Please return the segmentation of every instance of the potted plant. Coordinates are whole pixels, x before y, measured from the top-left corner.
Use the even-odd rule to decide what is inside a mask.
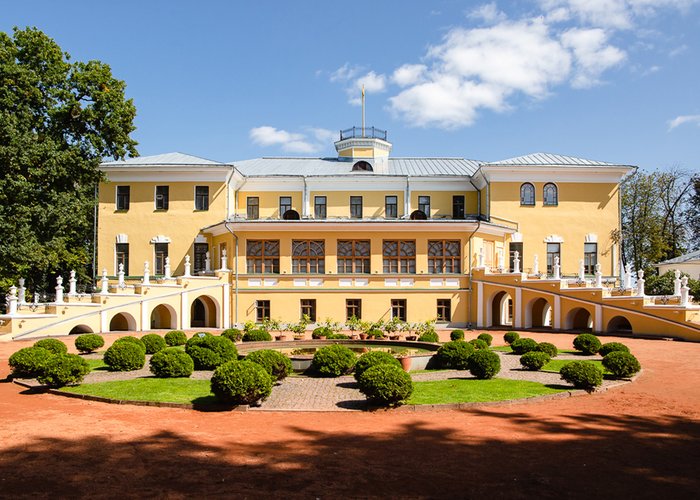
[[[369,338],[369,333],[372,329],[373,328],[373,324],[371,322],[363,321],[361,322],[360,323],[360,329],[361,331],[359,335],[361,340],[364,340]]]
[[[345,326],[351,333],[351,338],[356,339],[361,338],[361,334],[355,333],[359,330],[361,330],[361,326],[362,322],[354,315],[348,319]],[[366,334],[365,337],[366,339]]]
[[[402,369],[406,372],[410,372],[411,362],[412,361],[410,355],[405,351],[400,352],[396,357],[399,361],[401,363]]]
[[[293,333],[295,340],[303,340],[305,331],[307,326],[310,321],[309,315],[303,315],[301,320],[297,323],[292,323],[287,326],[287,329]]]
[[[390,321],[386,322],[383,326],[385,332],[390,340],[399,340],[401,336],[396,333],[400,328],[401,321],[397,317],[393,317]]]
[[[406,341],[416,341],[418,336],[414,333],[417,328],[417,324],[405,322],[401,325],[401,329],[405,336]]]
[[[280,320],[276,320],[267,318],[265,318],[262,323],[263,328],[270,332],[278,332],[278,334],[274,336],[276,341],[286,341],[287,337],[282,332],[282,325]]]

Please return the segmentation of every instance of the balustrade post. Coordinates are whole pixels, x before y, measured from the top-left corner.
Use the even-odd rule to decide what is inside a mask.
[[[26,296],[25,279],[21,278],[17,281],[19,281],[18,296],[18,303],[21,305],[26,303]]]
[[[190,256],[186,254],[185,258],[184,269],[184,277],[190,277],[191,275],[191,271]]]
[[[143,280],[142,281],[143,285],[150,285],[150,266],[148,261],[145,261],[144,266],[143,276]]]
[[[76,273],[75,269],[70,271],[69,285],[69,289],[68,296],[72,297],[77,295],[76,286],[77,284]]]
[[[58,275],[56,279],[57,286],[55,288],[55,303],[58,304],[63,303],[63,294],[64,290],[62,285],[63,281],[63,280],[62,276]]]
[[[638,274],[637,285],[637,295],[640,296],[644,297],[645,295],[645,285],[644,272],[643,270],[639,270],[637,274]]]
[[[8,314],[12,316],[13,315],[17,314],[17,307],[18,303],[17,292],[17,288],[13,284],[9,289],[9,295],[7,296]]]
[[[109,281],[107,277],[107,271],[105,267],[102,272],[101,285],[101,289],[100,293],[103,294],[108,294],[109,292]]]
[[[520,273],[520,263],[519,252],[515,250],[514,254],[514,258],[513,265],[514,263],[514,268],[513,272],[516,273]]]
[[[681,292],[681,277],[680,279],[681,274],[680,270],[676,269],[674,272],[674,290],[673,295],[676,296],[680,296]]]

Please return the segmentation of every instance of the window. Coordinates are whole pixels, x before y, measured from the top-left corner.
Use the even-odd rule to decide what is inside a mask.
[[[270,300],[256,300],[256,321],[261,322],[271,317],[270,312]]]
[[[123,270],[125,275],[129,275],[129,243],[116,243],[116,258],[117,270],[119,269],[119,265],[123,263]]]
[[[208,243],[194,243],[194,273],[205,271],[206,269],[206,256],[208,252]]]
[[[327,201],[326,196],[315,196],[314,201],[314,217],[318,219],[325,219],[327,216]]]
[[[129,210],[130,200],[130,186],[117,186],[116,191],[116,210]]]
[[[430,196],[419,196],[418,199],[419,208],[418,209],[422,212],[423,212],[429,219],[431,214],[430,201]]]
[[[246,247],[247,273],[254,274],[279,274],[280,270],[279,267],[280,263],[279,252],[279,240],[247,240]]]
[[[554,261],[555,257],[560,257],[560,243],[547,243],[547,274],[553,274],[554,265]]]
[[[453,215],[453,219],[465,219],[465,196],[461,195],[453,195],[453,207],[452,211]]]
[[[523,253],[523,242],[509,242],[509,268],[510,272],[514,272],[515,266],[514,268],[514,264],[515,252],[518,251],[519,259],[521,263],[520,268],[522,271]]]
[[[363,210],[362,203],[362,196],[350,196],[350,214],[351,218],[362,218],[363,214],[362,215]]]
[[[558,205],[558,193],[557,186],[551,183],[546,183],[543,189],[544,201],[544,206],[554,206]]]
[[[361,303],[362,303],[361,299],[346,299],[346,320],[350,320],[354,317],[360,320],[362,316],[361,311]]]
[[[460,242],[457,240],[437,240],[428,242],[428,272],[432,274],[460,273],[461,267],[461,261]]]
[[[305,315],[308,316],[310,322],[316,322],[316,299],[300,299],[300,318],[304,318]]]
[[[520,188],[520,202],[521,206],[535,206],[535,189],[532,183],[523,183]]]
[[[155,275],[165,275],[165,262],[168,255],[168,243],[155,243]]]
[[[392,318],[396,318],[403,322],[407,321],[407,314],[406,299],[391,299]]]
[[[383,242],[383,272],[392,274],[403,273],[416,273],[416,246],[415,241],[393,240],[388,240]]]
[[[451,321],[451,299],[437,299],[437,321]]]
[[[247,197],[247,219],[259,219],[259,197]]]
[[[292,245],[292,273],[325,273],[325,242],[322,240],[293,240]]]
[[[487,267],[495,267],[495,243],[492,241],[483,241],[484,255],[484,265]]]
[[[353,165],[352,171],[373,171],[373,169],[370,163],[366,161],[362,160],[357,162]]]
[[[289,196],[281,196],[279,199],[279,213],[280,217],[283,217],[286,212],[292,209],[292,198]]]
[[[155,197],[155,210],[168,210],[169,204],[169,186],[156,186]]]
[[[195,186],[195,210],[205,211],[209,209],[209,186]]]
[[[585,274],[593,275],[596,271],[597,257],[597,243],[584,243],[584,268]]]
[[[337,271],[340,275],[342,273],[357,274],[370,274],[370,240],[339,240],[337,243]]]
[[[397,205],[397,196],[385,196],[385,218],[397,218],[398,214]]]

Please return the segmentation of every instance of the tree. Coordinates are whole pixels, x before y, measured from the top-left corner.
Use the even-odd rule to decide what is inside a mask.
[[[691,181],[691,189],[690,196],[684,216],[685,216],[686,227],[688,234],[688,245],[690,250],[700,250],[700,174],[696,174]]]
[[[132,100],[125,98],[125,83],[113,77],[109,66],[99,61],[75,62],[47,35],[35,28],[15,29],[12,35],[0,32],[0,235],[0,293],[5,294],[9,286],[24,276],[30,290],[54,284],[56,274],[75,269],[83,282],[91,278],[93,219],[96,185],[103,177],[98,167],[103,157],[123,158],[137,155],[135,142],[130,136],[136,111]]]

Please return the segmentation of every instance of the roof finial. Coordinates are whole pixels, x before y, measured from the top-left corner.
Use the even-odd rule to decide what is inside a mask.
[[[361,94],[362,110],[362,137],[365,137],[365,87],[363,83],[362,88]]]

